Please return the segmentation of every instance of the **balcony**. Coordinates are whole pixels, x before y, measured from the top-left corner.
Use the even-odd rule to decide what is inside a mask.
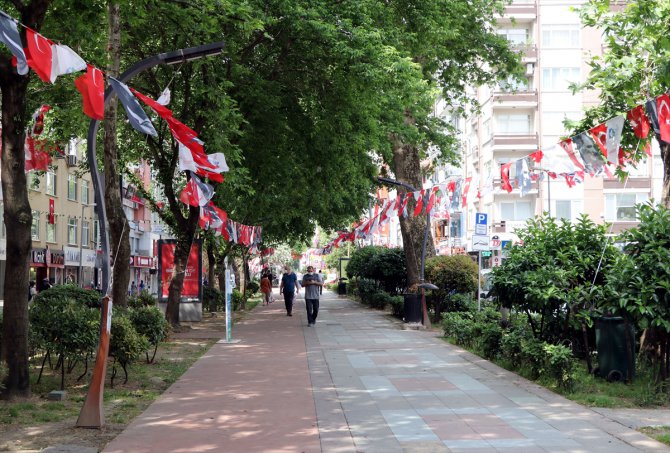
[[[493,94],[492,108],[514,108],[518,107],[525,108],[537,108],[538,102],[538,94],[536,90],[521,90],[514,92],[508,92],[497,90]]]
[[[502,189],[502,178],[494,178],[493,181],[494,195],[505,195],[507,194],[516,196],[514,197],[519,197],[520,193],[519,189],[515,187],[513,191],[508,193],[508,192]],[[539,186],[538,181],[532,181],[530,191],[526,194],[536,196],[538,192]],[[513,187],[517,184],[515,182],[515,177],[510,176],[510,181]]]
[[[492,146],[493,151],[533,151],[537,150],[539,141],[538,138],[537,133],[517,134],[503,134],[497,133],[493,135]]]
[[[603,189],[651,189],[652,185],[652,181],[650,177],[630,177],[625,183],[616,179],[603,179]]]
[[[536,20],[537,16],[537,2],[530,0],[524,0],[520,1],[513,1],[512,4],[506,6],[504,12],[504,17],[508,18],[512,18],[517,22],[530,22]]]

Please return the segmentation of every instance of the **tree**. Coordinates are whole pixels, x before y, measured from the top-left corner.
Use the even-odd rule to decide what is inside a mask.
[[[436,285],[439,289],[431,294],[431,299],[434,306],[434,322],[440,322],[442,318],[442,313],[450,296],[458,293],[471,295],[476,292],[478,287],[479,269],[478,265],[469,256],[461,255],[454,255],[450,256],[435,256],[426,261],[426,274],[430,282]]]
[[[464,112],[468,105],[474,106],[474,100],[467,92],[467,87],[491,84],[520,71],[520,58],[510,48],[506,40],[494,32],[495,15],[502,12],[504,2],[485,0],[463,2],[423,0],[414,2],[394,1],[381,4],[374,17],[387,38],[402,55],[408,57],[420,73],[421,79],[407,78],[399,87],[403,91],[391,91],[387,99],[387,111],[397,117],[388,123],[388,135],[391,145],[389,151],[382,153],[385,161],[393,171],[396,179],[421,189],[423,183],[421,161],[429,147],[437,148],[445,161],[456,162],[457,140],[451,134],[454,130],[441,119],[432,116],[437,93],[455,113]],[[408,282],[411,286],[419,281],[418,271],[425,227],[425,217],[409,217],[400,220],[401,230],[407,260]],[[434,246],[430,241],[427,256],[434,255]],[[410,210],[414,202],[410,200]]]
[[[0,91],[2,95],[2,186],[5,224],[7,229],[7,256],[5,276],[3,319],[3,358],[7,362],[8,372],[4,382],[3,398],[25,397],[30,395],[28,359],[28,282],[29,270],[28,266],[31,241],[32,214],[28,198],[24,143],[30,108],[62,97],[67,90],[62,88],[62,84],[52,87],[46,86],[29,72],[26,76],[18,74],[12,63],[11,55],[5,46],[0,47]],[[88,29],[95,28],[95,24],[82,25],[84,20],[94,21],[99,18],[99,1],[89,2],[85,5],[66,1],[34,0],[29,1],[14,0],[0,2],[0,9],[35,30],[48,34],[56,29],[59,33],[50,35],[57,40],[62,39],[67,42],[69,38],[76,42],[86,33],[92,41],[98,37]],[[82,126],[81,116],[78,121],[74,120],[69,127],[75,129]],[[25,30],[20,28],[21,37],[25,41]],[[67,117],[67,107],[62,109]],[[37,88],[39,95],[34,95]]]
[[[585,82],[573,89],[598,90],[601,105],[587,110],[583,120],[573,125],[580,132],[594,126],[615,115],[624,114],[630,109],[642,103],[650,97],[663,93],[670,84],[670,40],[667,36],[667,24],[670,19],[670,3],[662,0],[635,0],[623,4],[609,0],[590,0],[580,10],[580,15],[585,26],[603,29],[604,51],[603,56],[593,56],[589,62],[591,70]],[[644,158],[647,141],[637,139],[629,128],[624,128],[623,148],[628,158],[636,162]],[[670,208],[670,145],[662,142],[658,136],[664,165],[662,203]],[[619,170],[620,177],[625,175]]]

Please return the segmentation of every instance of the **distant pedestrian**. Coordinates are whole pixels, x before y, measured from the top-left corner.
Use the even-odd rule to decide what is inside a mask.
[[[271,283],[269,279],[268,274],[263,274],[260,283],[260,290],[264,297],[264,301],[263,305],[268,305],[271,301],[271,296],[272,288]]]
[[[321,270],[318,270],[318,275],[322,283],[324,282],[323,275]],[[323,284],[319,289],[319,294],[322,295],[323,293]]]
[[[296,274],[292,271],[288,265],[286,265],[280,282],[279,292],[284,295],[285,306],[287,312],[287,316],[292,316],[292,311],[294,298],[297,292],[299,294],[298,280]]]
[[[145,284],[143,280],[140,280],[140,283],[138,287],[139,291],[139,293],[143,293],[141,292],[144,291],[145,287]]]
[[[44,291],[50,289],[52,286],[50,281],[48,278],[44,278],[42,282],[42,285],[40,291]]]
[[[29,301],[31,301],[34,296],[35,296],[37,292],[36,287],[36,283],[34,280],[30,280],[29,283]]]
[[[307,270],[307,274],[304,275],[302,281],[302,285],[305,289],[305,303],[307,312],[308,326],[314,326],[318,315],[320,290],[323,285],[323,282],[319,274],[314,273],[314,269],[313,266],[308,266]]]
[[[129,295],[132,296],[136,295],[137,287],[136,283],[134,280],[131,282],[131,286],[129,291]]]

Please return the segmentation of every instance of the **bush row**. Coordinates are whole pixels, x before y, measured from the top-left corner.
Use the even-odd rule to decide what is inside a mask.
[[[512,366],[516,370],[527,373],[532,379],[548,379],[554,381],[559,387],[569,390],[575,385],[577,363],[570,348],[537,340],[533,336],[532,332],[525,321],[515,320],[506,328],[501,327],[500,313],[491,307],[478,312],[453,312],[444,314],[442,324],[444,334],[456,344],[465,347],[490,360],[498,360],[504,365]]]

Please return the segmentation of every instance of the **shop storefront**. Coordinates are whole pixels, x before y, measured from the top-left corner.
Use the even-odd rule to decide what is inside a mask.
[[[85,249],[81,249],[77,247],[68,247],[64,247],[65,259],[65,276],[67,283],[73,283],[84,288],[91,288],[95,287],[95,270],[97,255],[96,250]]]
[[[47,249],[43,248],[32,248],[30,255],[30,280],[36,281],[38,290],[42,289],[42,281],[49,278],[47,266],[47,260],[46,256]]]
[[[142,281],[144,284],[144,289],[149,291],[151,293],[152,291],[150,287],[151,277],[150,272],[153,267],[154,262],[153,257],[141,256],[132,255],[130,259],[131,276],[130,281],[135,282],[138,287]]]
[[[66,283],[65,264],[65,255],[63,250],[55,250],[46,248],[46,261],[50,280],[58,284],[62,284]]]

